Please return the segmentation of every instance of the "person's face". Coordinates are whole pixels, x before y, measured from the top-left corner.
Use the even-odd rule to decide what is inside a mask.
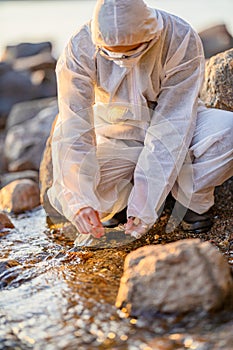
[[[136,49],[142,44],[140,42],[139,44],[123,46],[103,46],[103,48],[105,48],[107,50],[112,52],[123,53]]]

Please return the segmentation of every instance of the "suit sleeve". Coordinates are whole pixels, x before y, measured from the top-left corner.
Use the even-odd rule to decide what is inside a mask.
[[[201,41],[196,33],[190,27],[181,41],[179,38],[172,40],[171,41],[166,60],[164,66],[161,81],[161,85],[156,107],[153,114],[150,126],[147,131],[143,149],[139,157],[134,174],[134,187],[131,193],[128,204],[128,216],[133,216],[138,217],[151,226],[158,217],[158,212],[175,182],[187,154],[189,147],[195,128],[199,91],[203,80],[204,72],[204,59]]]
[[[58,62],[56,70],[58,87],[58,92],[59,114],[55,127],[52,140],[53,182],[53,186],[49,189],[48,194],[51,204],[62,214],[74,224],[74,218],[79,209],[90,206],[96,210],[99,210],[99,202],[95,192],[99,179],[99,168],[96,156],[96,141],[93,120],[94,86],[95,74],[94,60],[93,58],[94,52],[87,31],[83,30],[76,36],[72,38]]]

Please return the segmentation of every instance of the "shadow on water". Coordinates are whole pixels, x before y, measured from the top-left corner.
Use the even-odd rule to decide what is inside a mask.
[[[107,249],[74,251],[73,246],[73,237],[66,234],[60,229],[49,229],[46,225],[46,218],[43,209],[39,209],[12,218],[16,229],[1,233],[0,274],[0,349],[41,349],[45,350],[70,349],[86,350],[97,349],[163,350],[184,349],[213,350],[230,350],[233,342],[232,329],[233,324],[232,315],[225,313],[220,313],[217,317],[203,314],[180,317],[172,315],[166,317],[158,314],[151,318],[147,315],[141,320],[132,319],[122,312],[116,309],[114,305],[123,269],[124,258],[128,252],[142,245],[152,243],[157,244],[166,243],[163,234],[166,209],[160,220],[160,226],[155,233],[146,237],[141,241],[113,249]],[[232,252],[228,252],[229,263],[232,258]],[[175,236],[169,240],[176,240]]]

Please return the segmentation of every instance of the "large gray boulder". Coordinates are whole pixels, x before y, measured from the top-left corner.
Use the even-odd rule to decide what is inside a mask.
[[[205,79],[201,93],[201,98],[205,103],[207,107],[216,108],[233,111],[233,49],[231,49],[215,56],[211,58],[206,64]]]
[[[56,96],[56,83],[52,72],[52,77],[43,76],[42,81],[38,84],[34,84],[32,80],[32,76],[31,72],[27,70],[19,71],[15,70],[12,65],[4,62],[0,62],[0,128],[4,128],[9,114],[12,108],[16,103],[24,101],[28,101],[47,97]]]
[[[46,108],[51,107],[56,103],[56,97],[51,97],[47,98],[37,99],[35,100],[22,102],[15,104],[12,108],[7,120],[6,129],[9,129],[14,126],[18,124],[21,124],[35,117],[38,113]]]
[[[18,45],[8,46],[3,54],[0,64],[0,128],[4,128],[8,116],[14,104],[24,101],[28,101],[40,98],[56,96],[57,92],[55,69],[56,61],[52,54],[52,45],[48,42],[34,44],[32,43],[23,43]]]
[[[57,101],[55,99],[54,102],[50,103],[48,107],[42,110],[34,117],[19,124],[12,126],[8,131],[6,136],[5,145],[5,156],[8,163],[8,170],[11,171],[34,170],[39,170],[41,160],[44,150],[47,139],[49,135],[52,124],[58,111]]]
[[[188,239],[165,245],[146,246],[138,249],[132,252],[126,257],[124,269],[116,302],[116,306],[120,308],[125,307],[131,316],[139,316],[147,314],[160,312],[165,313],[183,313],[202,310],[209,311],[214,311],[226,307],[233,308],[233,281],[229,265],[221,254],[208,242],[202,243],[197,239]]]
[[[14,70],[12,65],[8,63],[4,62],[0,62],[0,128],[4,128],[8,115],[13,105],[21,101],[30,100],[40,97],[41,93],[39,91],[39,87],[33,84],[31,80],[31,74],[26,71],[18,71]]]

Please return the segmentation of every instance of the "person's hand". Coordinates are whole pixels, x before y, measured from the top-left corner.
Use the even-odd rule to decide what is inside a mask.
[[[129,217],[126,224],[125,225],[125,234],[129,234],[137,239],[141,238],[145,233],[147,233],[150,227],[141,220],[139,218]]]
[[[76,215],[75,220],[75,224],[80,234],[92,234],[93,237],[98,238],[102,237],[105,233],[104,228],[99,218],[99,215],[97,211],[90,207],[87,207],[80,209]]]

